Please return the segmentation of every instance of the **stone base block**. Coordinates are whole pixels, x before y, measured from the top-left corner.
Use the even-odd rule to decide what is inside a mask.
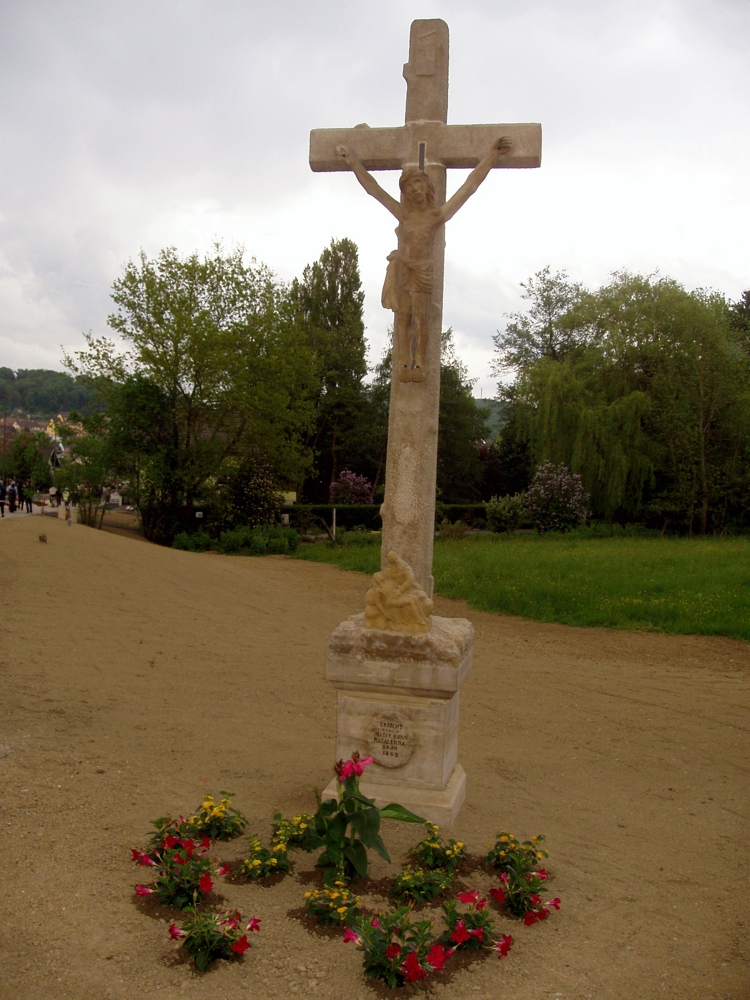
[[[457,818],[466,796],[466,774],[460,764],[456,764],[452,774],[445,788],[439,791],[412,787],[402,782],[384,783],[369,783],[365,780],[367,775],[367,769],[360,782],[360,788],[364,795],[375,800],[376,806],[380,808],[395,802],[401,805],[427,820],[445,829],[452,829],[455,825]],[[334,778],[324,791],[322,796],[323,800],[337,797],[337,782]]]
[[[457,762],[460,690],[472,666],[473,628],[467,620],[433,617],[428,634],[405,634],[365,628],[363,615],[353,616],[339,626],[329,640],[326,677],[337,690],[337,727],[336,758],[348,759],[354,751],[375,761],[365,770],[361,785],[363,792],[382,806],[395,801],[441,826],[452,826],[465,799],[466,774]],[[327,797],[335,797],[337,789],[335,780],[326,790]]]

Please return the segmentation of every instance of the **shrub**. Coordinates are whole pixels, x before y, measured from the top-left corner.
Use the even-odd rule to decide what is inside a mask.
[[[440,868],[424,869],[418,866],[406,866],[394,880],[390,891],[391,895],[404,901],[411,900],[418,904],[433,900],[445,894],[452,886],[454,879],[454,875]]]
[[[260,929],[260,920],[251,917],[243,928],[244,918],[240,911],[234,910],[220,914],[208,911],[191,914],[185,918],[182,929],[173,923],[169,928],[170,937],[180,942],[190,955],[199,971],[205,972],[213,961],[218,958],[230,958],[234,955],[242,956],[249,947],[247,934]]]
[[[446,842],[440,837],[438,825],[426,822],[427,833],[423,840],[418,843],[413,850],[414,857],[422,867],[430,869],[443,869],[449,872],[454,872],[459,862],[465,856],[465,846],[463,842],[452,839]]]
[[[288,857],[287,846],[286,842],[282,840],[275,841],[270,850],[264,847],[256,835],[249,837],[248,854],[239,867],[239,873],[249,880],[263,879],[275,874],[290,872],[291,866]]]
[[[356,505],[373,503],[373,486],[364,476],[359,476],[350,470],[345,470],[340,475],[338,480],[330,484],[329,493],[329,499],[331,504],[339,503]]]
[[[589,497],[583,487],[581,476],[573,473],[564,465],[557,465],[547,462],[538,467],[528,491],[525,496],[525,507],[539,532],[558,531],[565,531],[586,521],[591,516],[588,505]]]
[[[441,522],[439,526],[439,537],[443,540],[461,540],[467,535],[468,528],[464,521],[459,520],[452,524],[446,517]]]
[[[173,544],[174,548],[188,551],[199,552],[209,551],[215,543],[209,534],[204,530],[200,530],[192,535],[185,532],[181,532],[174,537]]]
[[[296,550],[299,539],[297,532],[289,528],[276,526],[270,527],[258,527],[244,526],[222,532],[219,541],[219,547],[221,551],[227,554],[260,555],[267,554],[287,554]]]
[[[494,495],[486,505],[486,515],[487,527],[494,532],[510,532],[519,526],[524,516],[525,510],[525,497],[523,493],[499,497]]]

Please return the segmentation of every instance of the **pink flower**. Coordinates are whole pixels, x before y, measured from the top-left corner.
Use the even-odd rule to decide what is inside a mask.
[[[355,942],[359,942],[359,936],[350,928],[346,928],[344,935],[344,943]]]
[[[504,885],[508,885],[510,878],[507,872],[504,872],[499,875],[500,880]]]
[[[547,880],[549,876],[546,870],[542,869],[532,874],[542,881]]]
[[[401,952],[401,946],[397,944],[393,943],[386,949],[385,953],[386,959],[392,960],[398,956]]]
[[[260,930],[260,919],[253,917],[248,922],[247,927],[247,931],[251,932]]]
[[[379,928],[381,927],[381,924],[377,916],[372,918],[371,925],[372,927]]]
[[[432,967],[436,971],[441,970],[450,954],[441,944],[435,943],[426,956],[426,960]]]
[[[478,890],[472,890],[468,892],[459,893],[457,897],[463,904],[476,904],[479,900],[479,894]]]
[[[243,935],[242,937],[231,945],[231,950],[238,954],[241,955],[249,948],[249,944],[246,935]]]
[[[507,935],[499,940],[496,945],[499,959],[500,958],[507,956],[510,950],[513,940],[512,935]]]
[[[490,894],[495,901],[500,905],[504,903],[506,899],[506,894],[502,888],[498,887],[490,890]]]
[[[209,893],[213,886],[213,882],[207,871],[201,877],[198,884],[200,889],[203,893]]]
[[[155,891],[142,885],[137,885],[135,891],[138,896],[147,896],[153,893]]]
[[[229,867],[227,864],[223,864],[217,871],[217,875],[221,876],[226,875],[229,871]]]
[[[458,946],[469,940],[471,935],[467,930],[465,923],[462,921],[458,921],[454,930],[451,935],[451,938]]]
[[[406,959],[401,967],[406,982],[413,982],[426,978],[426,973],[419,962],[416,952],[412,951],[407,955]]]
[[[549,901],[548,905],[554,907],[556,911],[560,909],[561,901],[559,897],[555,897],[553,900]]]
[[[375,762],[371,756],[360,760],[359,754],[356,750],[349,761],[338,761],[334,768],[338,778],[342,782],[353,776],[361,776],[365,767]]]
[[[180,929],[174,922],[168,927],[170,937],[174,940],[179,940],[181,936],[183,936],[185,932]]]

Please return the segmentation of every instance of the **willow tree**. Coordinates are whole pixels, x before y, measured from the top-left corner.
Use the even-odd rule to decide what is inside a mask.
[[[733,328],[728,305],[720,295],[698,292],[690,293],[670,279],[617,272],[609,284],[594,293],[582,295],[566,315],[563,322],[580,333],[579,348],[560,359],[542,357],[520,369],[514,388],[518,413],[536,460],[563,463],[581,474],[597,516],[662,514],[704,532],[721,527],[739,506],[748,471],[750,415],[746,388],[749,371],[747,349]]]

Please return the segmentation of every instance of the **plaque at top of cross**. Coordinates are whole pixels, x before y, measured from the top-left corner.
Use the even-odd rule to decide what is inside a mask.
[[[407,85],[405,126],[375,129],[362,124],[350,129],[313,129],[310,140],[310,167],[315,171],[352,171],[366,192],[378,200],[397,220],[398,248],[389,256],[382,305],[394,311],[393,362],[384,502],[381,511],[383,521],[382,564],[385,572],[393,552],[412,569],[415,584],[431,598],[433,586],[432,574],[444,261],[444,225],[476,191],[491,169],[539,167],[541,160],[541,126],[537,124],[447,125],[448,83],[448,26],[441,20],[415,20],[411,27],[409,59],[403,70]],[[384,191],[369,171],[402,170],[400,202]],[[474,168],[462,186],[446,203],[446,172],[446,168]]]

